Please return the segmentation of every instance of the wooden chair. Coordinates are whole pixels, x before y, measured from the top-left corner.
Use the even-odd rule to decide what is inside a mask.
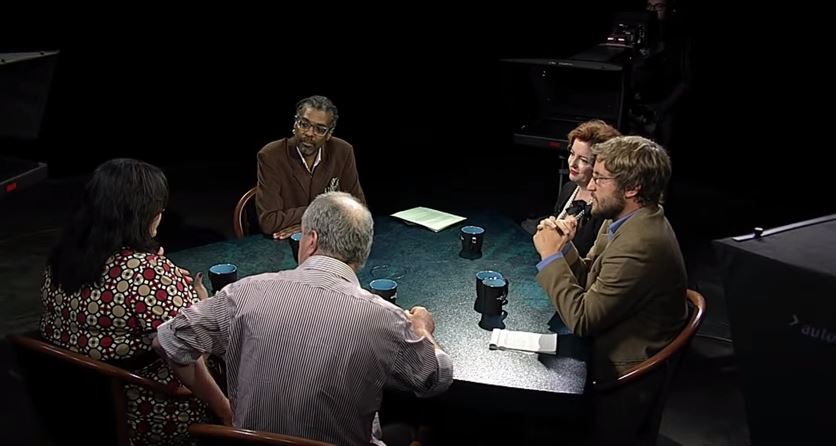
[[[50,438],[58,444],[89,444],[128,445],[127,402],[123,385],[129,383],[147,388],[173,399],[183,399],[191,397],[192,393],[184,387],[172,388],[124,369],[42,341],[37,334],[9,335],[10,341],[16,352],[17,360],[36,410]]]
[[[594,383],[595,390],[602,391],[616,388],[636,380],[660,367],[667,365],[672,361],[678,359],[678,354],[688,345],[703,321],[706,308],[704,297],[699,293],[693,290],[687,290],[686,297],[690,307],[690,315],[688,323],[671,343],[651,357],[619,376],[616,380],[603,383]]]
[[[260,232],[257,214],[255,207],[254,199],[256,188],[254,187],[243,194],[234,208],[233,217],[233,230],[236,238],[240,239],[246,236]]]
[[[220,425],[206,424],[194,424],[189,427],[189,432],[193,439],[198,439],[200,445],[263,445],[268,446],[272,445],[291,446],[333,446],[332,444],[293,436],[243,429]]]
[[[647,438],[649,442],[655,444],[669,387],[683,353],[687,347],[702,323],[705,315],[706,305],[704,297],[695,290],[686,290],[686,298],[690,312],[689,320],[682,330],[671,343],[651,357],[622,374],[615,380],[603,383],[593,382],[594,391],[603,393],[613,391],[638,380],[652,372],[657,371],[664,374],[662,387],[656,397],[648,419],[642,427],[643,438]]]

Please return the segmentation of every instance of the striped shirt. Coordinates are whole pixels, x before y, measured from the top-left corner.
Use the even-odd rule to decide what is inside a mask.
[[[247,277],[227,286],[213,297],[184,310],[158,329],[159,342],[173,361],[183,364],[191,363],[203,353],[211,353],[226,358],[228,395],[233,406],[234,426],[298,436],[339,444],[380,444],[376,413],[380,405],[384,386],[412,392],[419,396],[431,396],[445,391],[452,382],[452,364],[445,352],[435,349],[428,339],[414,335],[411,323],[403,310],[361,288],[355,272],[347,265],[330,257],[312,256],[296,269]]]

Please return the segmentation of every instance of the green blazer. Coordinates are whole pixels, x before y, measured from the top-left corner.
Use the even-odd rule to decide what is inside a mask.
[[[642,207],[618,228],[610,241],[608,235],[611,220],[604,222],[586,259],[580,259],[573,245],[569,254],[550,263],[537,276],[538,281],[548,295],[565,324],[578,336],[588,336],[592,338],[591,378],[604,381],[610,380],[653,355],[667,345],[680,331],[687,319],[686,291],[687,281],[684,261],[674,232],[664,215],[663,208],[658,207]]]

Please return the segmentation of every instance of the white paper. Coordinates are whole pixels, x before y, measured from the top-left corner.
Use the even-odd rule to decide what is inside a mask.
[[[392,214],[392,216],[413,223],[420,225],[437,232],[459,222],[464,221],[465,217],[447,213],[424,207],[418,207],[402,211]]]
[[[490,342],[489,349],[504,349],[516,350],[540,353],[556,354],[557,346],[557,333],[543,334],[502,329],[493,329]]]

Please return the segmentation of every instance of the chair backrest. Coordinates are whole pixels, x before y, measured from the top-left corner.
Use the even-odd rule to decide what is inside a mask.
[[[189,432],[192,438],[198,439],[200,445],[271,445],[294,446],[333,446],[332,444],[293,436],[257,431],[220,425],[206,424],[192,424],[189,428]]]
[[[243,194],[234,208],[233,219],[233,230],[236,238],[240,239],[248,235],[255,233],[259,231],[257,213],[255,206],[254,199],[256,188],[254,187]]]
[[[35,334],[10,335],[9,339],[16,351],[17,360],[36,411],[40,417],[50,438],[58,444],[74,444],[77,440],[85,444],[104,444],[129,445],[128,428],[126,419],[127,403],[123,387],[125,383],[135,384],[175,398],[186,398],[192,395],[190,391],[182,386],[174,389],[121,368],[56,346],[42,340]],[[91,419],[97,420],[91,425]]]
[[[646,360],[622,374],[616,380],[603,383],[594,383],[594,391],[605,393],[629,384],[652,372],[657,371],[664,374],[661,387],[655,396],[647,416],[644,420],[638,432],[638,438],[634,439],[633,444],[655,445],[657,439],[663,411],[670,385],[682,355],[688,345],[704,319],[706,308],[705,299],[701,294],[693,290],[686,290],[686,298],[690,313],[688,322],[674,340],[661,350]]]
[[[606,391],[626,384],[640,378],[673,360],[677,360],[677,355],[687,346],[702,323],[705,315],[706,305],[704,297],[696,291],[688,289],[686,293],[686,300],[689,304],[690,314],[688,322],[679,334],[664,348],[646,360],[622,374],[615,380],[602,383],[594,383],[595,391]]]

